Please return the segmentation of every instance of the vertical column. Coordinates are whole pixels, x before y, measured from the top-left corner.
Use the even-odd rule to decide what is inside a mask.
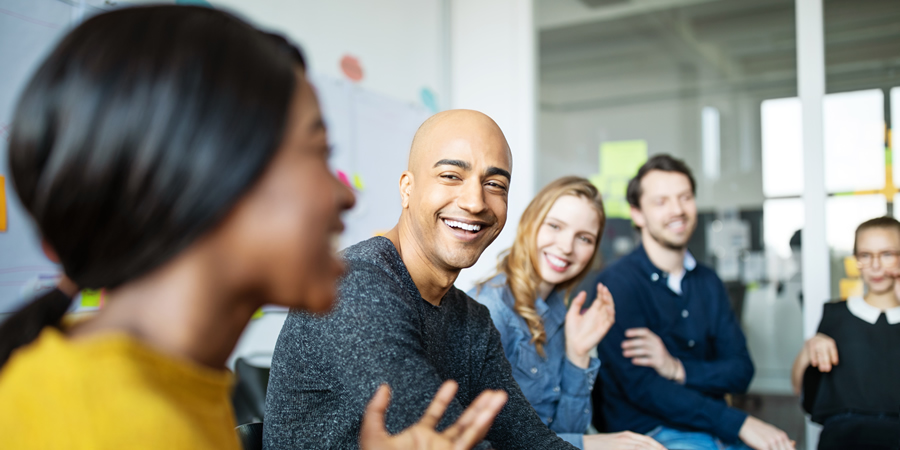
[[[809,338],[814,334],[822,315],[822,304],[830,297],[830,278],[829,253],[826,238],[825,205],[826,201],[823,120],[823,100],[825,88],[824,33],[822,0],[796,0],[797,52],[798,91],[802,106],[802,121],[804,184],[803,199],[805,211],[805,224],[802,235],[802,259],[804,312],[804,337]],[[812,450],[816,448],[818,440],[818,428],[807,420],[807,448]]]
[[[536,91],[536,50],[532,0],[453,0],[451,6],[451,107],[479,110],[493,118],[504,132],[513,153],[513,174],[509,198],[508,219],[503,232],[481,257],[476,265],[462,272],[456,284],[459,288],[466,290],[479,280],[493,273],[499,253],[512,245],[519,218],[535,193]]]

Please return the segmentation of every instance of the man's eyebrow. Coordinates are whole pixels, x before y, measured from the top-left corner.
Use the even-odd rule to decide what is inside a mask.
[[[471,164],[465,161],[460,160],[442,159],[437,162],[433,167],[435,168],[439,166],[445,165],[449,165],[456,166],[462,169],[467,170],[471,170]]]
[[[492,166],[485,171],[486,176],[500,175],[505,177],[511,181],[511,175],[509,171],[496,167]]]

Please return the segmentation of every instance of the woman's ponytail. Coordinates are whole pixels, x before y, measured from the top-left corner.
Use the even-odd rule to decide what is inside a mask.
[[[34,341],[46,326],[60,327],[62,318],[71,305],[72,299],[57,288],[32,301],[0,324],[0,370],[4,366],[15,350],[29,344]]]

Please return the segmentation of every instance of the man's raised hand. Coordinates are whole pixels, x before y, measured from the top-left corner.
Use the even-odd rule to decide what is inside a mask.
[[[458,385],[452,379],[444,382],[419,422],[393,436],[388,433],[385,427],[385,414],[390,402],[390,388],[386,385],[380,386],[366,408],[361,427],[360,444],[362,450],[397,450],[404,449],[425,450],[468,450],[482,441],[495,418],[507,401],[507,394],[502,391],[483,391],[453,425],[441,432],[435,429],[448,406],[456,393]]]

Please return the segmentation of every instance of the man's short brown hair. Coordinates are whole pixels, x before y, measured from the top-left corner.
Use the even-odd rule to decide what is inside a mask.
[[[640,167],[635,177],[630,180],[627,187],[626,198],[629,204],[635,208],[640,209],[640,199],[642,192],[641,181],[646,174],[654,170],[669,172],[677,172],[685,175],[689,180],[691,185],[692,193],[696,194],[696,184],[689,167],[681,160],[675,158],[667,154],[661,154],[652,157]]]

